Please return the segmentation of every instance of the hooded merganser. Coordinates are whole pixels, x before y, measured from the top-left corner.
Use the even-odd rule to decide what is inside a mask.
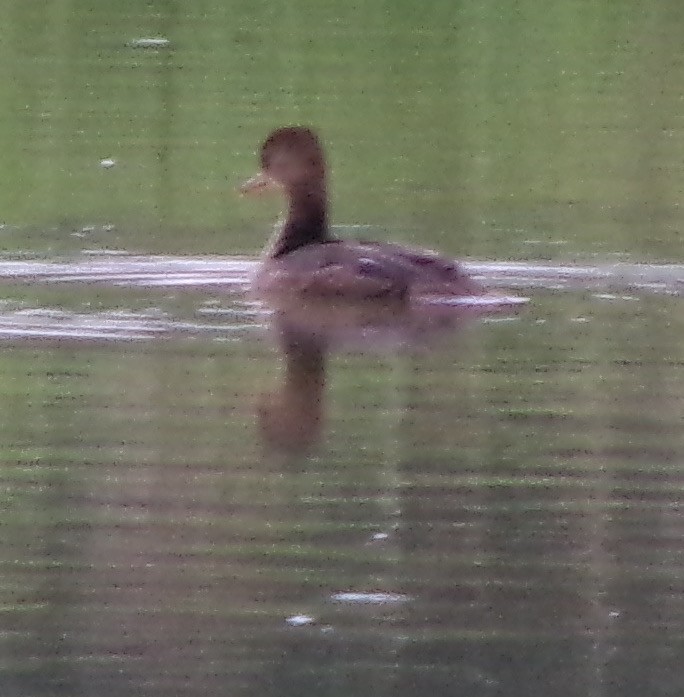
[[[423,297],[446,296],[478,296],[486,294],[478,283],[469,278],[457,262],[429,250],[415,249],[391,243],[336,239],[329,231],[325,157],[319,139],[308,127],[288,126],[273,131],[263,144],[260,155],[261,171],[241,187],[241,193],[256,192],[275,186],[283,190],[289,201],[288,213],[285,222],[277,229],[274,241],[265,250],[262,263],[255,278],[256,290],[263,293],[291,293],[308,297],[329,297],[352,301],[380,299],[405,301]]]

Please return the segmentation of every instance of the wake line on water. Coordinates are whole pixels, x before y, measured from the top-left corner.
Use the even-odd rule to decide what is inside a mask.
[[[77,259],[45,261],[0,261],[0,284],[59,284],[87,286],[91,284],[124,288],[196,289],[213,295],[223,294],[231,307],[215,306],[216,301],[205,303],[196,310],[196,321],[185,321],[156,310],[144,311],[113,310],[82,313],[43,307],[0,310],[0,341],[24,340],[98,342],[124,341],[145,342],[164,336],[208,337],[216,341],[233,341],[268,324],[266,310],[244,300],[244,292],[258,263],[254,258],[226,257],[188,257],[85,254]],[[589,290],[599,299],[634,299],[624,293],[680,295],[684,294],[684,265],[617,264],[573,266],[520,262],[471,262],[463,263],[465,269],[489,288],[525,290]]]
[[[259,323],[212,324],[197,322],[185,322],[172,318],[140,312],[113,311],[109,312],[77,313],[41,308],[0,313],[0,340],[22,339],[27,340],[72,340],[81,342],[126,341],[135,342],[148,341],[164,336],[190,337],[205,336],[220,341],[236,340],[247,331],[264,326]]]
[[[123,254],[113,256],[94,253],[70,260],[38,261],[0,261],[0,283],[94,283],[121,287],[176,288],[188,287],[224,289],[238,291],[247,287],[250,277],[259,262],[252,257],[209,257],[136,256]],[[634,291],[680,295],[684,293],[684,265],[622,263],[589,265],[569,265],[522,262],[483,262],[471,261],[462,263],[466,271],[490,287],[497,288],[568,290],[576,289]]]

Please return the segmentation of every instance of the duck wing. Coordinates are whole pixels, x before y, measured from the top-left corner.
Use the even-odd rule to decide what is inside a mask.
[[[354,300],[383,298],[400,299],[412,295],[474,295],[482,293],[480,286],[470,279],[456,262],[429,251],[388,243],[345,240],[335,241],[298,248],[281,259],[272,260],[268,266],[268,287],[277,290],[289,290],[309,296],[336,296]]]
[[[445,257],[431,250],[408,247],[392,243],[374,242],[364,242],[359,242],[359,247],[374,253],[375,257],[388,260],[389,264],[400,267],[409,285],[413,294],[434,294],[479,295],[484,292],[483,288],[476,282],[471,279],[462,267],[456,260]]]
[[[323,253],[319,255],[318,262],[302,286],[302,292],[307,294],[344,296],[351,299],[404,298],[410,290],[410,275],[404,265],[393,260],[380,250],[370,246],[345,242],[331,242],[318,247]]]

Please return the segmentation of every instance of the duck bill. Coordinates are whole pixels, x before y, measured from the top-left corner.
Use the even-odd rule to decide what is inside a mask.
[[[276,187],[276,183],[269,175],[262,171],[242,184],[239,190],[240,194],[260,194]]]

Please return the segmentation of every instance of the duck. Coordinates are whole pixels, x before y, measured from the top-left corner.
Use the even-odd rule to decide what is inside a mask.
[[[285,126],[272,131],[260,148],[260,171],[240,187],[241,194],[253,194],[279,188],[288,201],[287,214],[264,251],[253,281],[254,290],[261,295],[287,295],[316,301],[333,299],[352,302],[381,300],[407,303],[421,298],[479,296],[484,294],[484,289],[466,273],[458,262],[430,250],[409,247],[389,242],[336,238],[330,230],[327,188],[327,171],[324,150],[317,134],[308,126]]]

